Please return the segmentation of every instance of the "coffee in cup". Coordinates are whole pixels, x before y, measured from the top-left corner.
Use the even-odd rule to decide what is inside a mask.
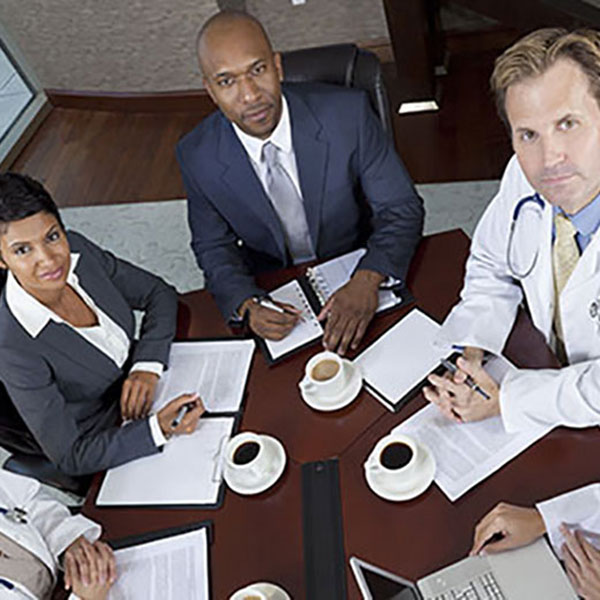
[[[305,393],[327,397],[334,396],[344,390],[348,382],[348,375],[347,370],[343,361],[336,353],[328,351],[323,351],[310,358],[305,367],[305,376],[299,384],[300,389]]]
[[[419,447],[416,441],[411,437],[397,433],[392,433],[379,440],[366,462],[365,467],[386,489],[398,491],[409,489],[415,480],[419,463]]]
[[[380,458],[381,465],[390,470],[395,470],[400,469],[409,464],[412,459],[414,453],[411,447],[405,443],[400,441],[395,441],[390,443],[381,451]]]
[[[340,366],[337,361],[330,359],[324,359],[319,362],[315,364],[311,372],[312,378],[317,381],[326,381],[332,379],[340,371]]]
[[[239,445],[236,449],[233,455],[233,462],[237,465],[245,465],[253,461],[256,457],[260,451],[260,447],[258,443],[253,441],[248,441]]]
[[[243,432],[230,439],[225,449],[225,460],[227,469],[236,477],[250,485],[260,482],[272,470],[276,459],[275,452],[271,444],[265,444],[262,436],[251,432]]]

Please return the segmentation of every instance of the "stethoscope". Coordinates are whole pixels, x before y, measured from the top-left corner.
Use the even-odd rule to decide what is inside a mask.
[[[9,521],[16,524],[27,524],[27,511],[24,509],[19,507],[15,507],[11,509],[1,508],[0,506],[0,513]]]
[[[544,202],[536,192],[535,194],[522,198],[516,205],[514,209],[511,223],[506,257],[508,267],[512,275],[518,279],[524,279],[532,272],[536,265],[539,253],[539,247],[536,248],[531,264],[523,271],[519,272],[515,267],[512,261],[511,252],[516,224],[519,215],[526,204],[531,202],[536,207],[540,209],[540,216],[545,207]],[[600,296],[589,304],[589,315],[591,319],[595,321],[600,325]]]
[[[518,279],[525,279],[533,270],[537,262],[539,253],[539,247],[536,248],[531,264],[523,271],[519,271],[512,262],[511,252],[513,245],[513,241],[517,220],[524,207],[529,203],[531,203],[540,209],[540,214],[544,211],[545,203],[536,192],[535,194],[525,197],[518,201],[513,212],[506,254],[506,259],[508,267],[512,275]]]

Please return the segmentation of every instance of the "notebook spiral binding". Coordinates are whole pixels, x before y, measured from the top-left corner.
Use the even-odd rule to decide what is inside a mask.
[[[306,278],[322,306],[326,303],[328,299],[331,295],[331,291],[324,277],[314,268],[309,268],[306,272]]]

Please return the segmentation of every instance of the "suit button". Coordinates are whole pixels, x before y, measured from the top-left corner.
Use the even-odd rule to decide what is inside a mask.
[[[242,240],[240,239],[238,239],[236,243],[238,247],[242,247],[244,244]]]

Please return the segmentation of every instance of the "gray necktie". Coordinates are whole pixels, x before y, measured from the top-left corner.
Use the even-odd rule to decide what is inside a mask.
[[[268,141],[263,147],[262,158],[267,168],[266,182],[267,188],[267,193],[283,227],[287,247],[295,264],[314,259],[315,255],[310,237],[303,202],[295,187],[291,178],[279,161],[278,148]]]

